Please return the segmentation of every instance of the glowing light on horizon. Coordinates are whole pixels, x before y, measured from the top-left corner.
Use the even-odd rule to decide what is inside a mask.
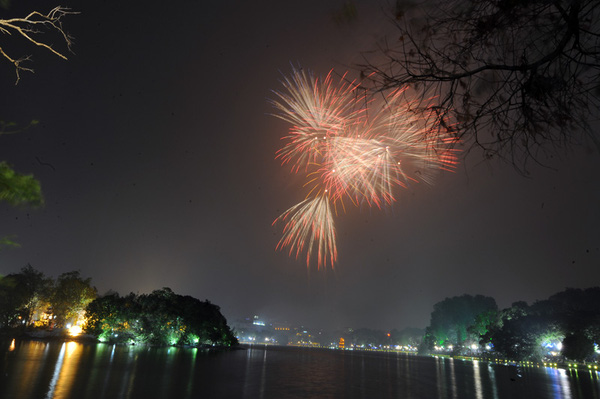
[[[379,208],[390,205],[396,201],[395,187],[404,187],[420,181],[430,184],[435,170],[453,170],[458,160],[452,147],[457,140],[450,135],[430,134],[439,126],[429,126],[427,122],[410,111],[411,103],[406,100],[404,89],[395,90],[378,101],[367,97],[366,92],[357,82],[347,80],[344,74],[338,84],[334,82],[332,70],[324,79],[315,78],[312,73],[294,69],[292,75],[282,80],[285,91],[275,93],[278,99],[271,101],[277,112],[275,116],[291,124],[288,134],[281,139],[285,142],[275,156],[285,165],[290,165],[292,172],[305,174],[308,193],[303,201],[290,208],[273,222],[284,222],[282,238],[277,245],[278,250],[288,249],[289,255],[297,258],[305,252],[308,267],[312,257],[316,256],[318,268],[329,266],[333,268],[337,260],[336,233],[333,216],[350,204],[357,206],[363,204]]]

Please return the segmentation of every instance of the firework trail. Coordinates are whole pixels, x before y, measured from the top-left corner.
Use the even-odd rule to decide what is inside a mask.
[[[286,222],[284,229],[282,238],[278,244],[277,249],[288,247],[290,256],[295,252],[296,259],[303,252],[306,246],[306,255],[308,265],[315,245],[317,249],[318,268],[327,265],[327,260],[333,266],[334,262],[337,257],[336,240],[336,235],[332,212],[329,200],[325,192],[313,198],[309,198],[287,210],[277,219]]]
[[[335,84],[332,71],[323,79],[316,78],[309,72],[294,69],[291,76],[282,80],[285,91],[275,93],[277,97],[272,103],[277,112],[275,116],[293,125],[283,138],[284,144],[275,156],[285,164],[290,164],[292,172],[306,174],[308,193],[305,200],[285,211],[274,223],[284,222],[283,234],[277,246],[278,250],[289,249],[289,255],[297,258],[306,251],[307,267],[316,251],[318,269],[329,265],[333,268],[337,259],[336,233],[333,217],[339,205],[344,210],[347,202],[356,206],[363,204],[380,208],[397,200],[394,193],[395,187],[405,187],[412,182],[432,182],[433,173],[438,170],[453,170],[458,160],[452,147],[457,141],[453,137],[428,134],[437,126],[430,126],[410,110],[411,105],[403,95],[404,89],[394,91],[378,102],[367,98],[365,91],[355,82],[348,82],[345,75]]]

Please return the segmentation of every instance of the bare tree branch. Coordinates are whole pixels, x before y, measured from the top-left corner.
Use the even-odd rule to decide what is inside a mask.
[[[364,76],[369,77],[373,90],[384,91],[408,85],[423,97],[425,106],[415,111],[434,117],[440,132],[450,131],[463,141],[484,149],[486,157],[499,156],[524,166],[527,161],[566,145],[581,143],[587,136],[600,148],[600,135],[590,127],[600,119],[600,3],[596,0],[456,0],[452,1],[432,0],[429,6],[395,13],[402,16],[395,21],[399,34],[397,42],[384,41],[378,51],[364,55],[365,63],[360,66]]]
[[[36,37],[47,31],[53,31],[59,34],[60,38],[65,43],[67,51],[71,51],[72,39],[64,30],[62,24],[62,18],[66,15],[78,13],[70,11],[70,9],[58,6],[46,14],[35,11],[23,18],[0,19],[0,33],[8,35],[15,34],[25,39],[32,44],[44,48],[59,57],[66,60],[67,58],[64,52],[55,49],[52,45],[45,42]],[[15,67],[16,77],[16,85],[20,81],[20,71],[35,72],[32,68],[24,67],[23,63],[31,60],[31,56],[26,56],[19,58],[12,58],[0,45],[0,56],[9,61]]]

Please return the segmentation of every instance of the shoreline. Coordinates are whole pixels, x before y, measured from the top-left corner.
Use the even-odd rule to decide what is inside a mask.
[[[81,334],[74,336],[69,335],[66,330],[57,330],[55,331],[33,331],[13,333],[0,332],[0,339],[49,342],[74,342],[90,344],[101,344],[125,346],[152,347],[156,348],[165,347],[217,350],[246,350],[254,348],[268,349],[270,347],[288,347],[312,349],[329,350],[347,352],[371,352],[403,354],[409,356],[426,357],[476,362],[482,362],[504,366],[547,368],[582,371],[595,371],[600,373],[599,365],[595,363],[587,363],[563,361],[554,362],[517,361],[506,359],[501,359],[486,357],[438,354],[420,355],[414,352],[394,350],[360,349],[345,349],[337,348],[291,345],[261,344],[242,343],[228,347],[207,345],[203,346],[177,345],[164,345],[136,344],[101,342],[94,336],[87,334]]]
[[[76,342],[86,344],[100,344],[124,346],[146,347],[161,348],[159,347],[172,348],[190,348],[214,350],[219,350],[242,349],[239,344],[230,346],[206,345],[200,345],[196,346],[188,345],[159,345],[140,343],[135,344],[115,342],[102,342],[95,336],[87,334],[70,335],[66,330],[60,329],[53,331],[35,331],[13,332],[4,332],[0,333],[0,338],[9,341],[21,340],[22,341],[57,342]]]
[[[394,353],[425,358],[437,358],[477,362],[483,362],[503,366],[547,368],[582,371],[595,371],[600,373],[600,366],[596,363],[585,363],[570,361],[545,362],[523,361],[518,361],[488,357],[439,354],[430,354],[424,355],[409,351],[402,350],[382,349],[373,349],[359,348],[349,349],[295,345],[258,344],[243,343],[239,344],[248,348],[255,347],[261,347],[265,349],[272,346],[285,347],[293,347],[311,349],[329,350],[346,352],[365,352],[388,353]]]

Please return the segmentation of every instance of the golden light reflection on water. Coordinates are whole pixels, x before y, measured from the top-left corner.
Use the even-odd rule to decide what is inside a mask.
[[[29,356],[27,361],[22,363],[19,367],[13,369],[12,374],[17,378],[12,378],[11,381],[16,387],[17,391],[21,393],[25,397],[30,396],[33,389],[39,381],[44,360],[47,354],[47,343],[36,342],[28,345],[37,349],[44,349],[40,351],[35,351],[34,355]],[[9,351],[14,351],[16,347],[13,339],[9,348]]]
[[[77,372],[77,368],[81,354],[81,349],[80,344],[74,342],[70,342],[66,343],[63,343],[55,366],[54,373],[45,398],[59,399],[68,397],[70,389],[74,382]]]

